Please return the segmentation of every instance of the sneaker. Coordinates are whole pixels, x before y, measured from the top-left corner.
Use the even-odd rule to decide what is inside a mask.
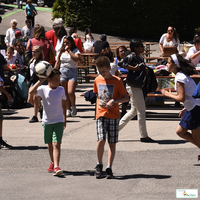
[[[33,116],[31,120],[30,119],[29,123],[33,123],[38,122],[38,118],[35,116]]]
[[[47,168],[47,172],[51,173],[52,172],[53,172],[54,167],[54,163],[51,162],[48,169]]]
[[[151,143],[155,143],[157,142],[149,137],[145,137],[147,138],[140,138],[141,143],[142,142]]]
[[[71,117],[71,111],[69,110],[68,109],[66,113],[67,117]]]
[[[103,166],[102,164],[97,164],[96,168],[95,166],[96,172],[96,177],[97,179],[101,178],[102,174],[102,170]]]
[[[63,175],[63,171],[59,168],[61,167],[57,167],[53,169],[53,175],[56,176],[62,176]]]
[[[113,177],[112,169],[110,168],[106,168],[106,178],[108,179],[112,179]]]
[[[6,143],[6,141],[2,140],[0,143],[0,148],[7,149],[12,149],[14,147]]]
[[[72,106],[71,109],[71,116],[73,117],[77,115],[77,113],[76,106]]]
[[[200,155],[199,153],[197,161],[198,160],[199,162],[200,158]]]

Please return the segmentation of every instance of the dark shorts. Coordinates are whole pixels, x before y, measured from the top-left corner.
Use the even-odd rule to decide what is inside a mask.
[[[185,110],[185,111],[180,123],[178,124],[183,128],[191,130],[195,129],[200,126],[200,106],[196,106],[190,111]]]
[[[119,124],[119,118],[115,119],[111,119],[103,117],[101,117],[96,120],[97,139],[97,141],[102,140],[106,140],[106,134],[108,138],[108,143],[117,143],[118,141]]]

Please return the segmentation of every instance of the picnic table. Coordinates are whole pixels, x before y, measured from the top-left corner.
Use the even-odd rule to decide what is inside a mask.
[[[94,56],[99,55],[98,53],[88,52],[81,52],[81,56],[79,61],[78,64],[78,83],[82,83],[83,78],[82,74],[83,72],[86,77],[89,73],[89,68],[95,64],[92,61],[94,57]],[[87,82],[89,82],[88,78],[86,81]]]

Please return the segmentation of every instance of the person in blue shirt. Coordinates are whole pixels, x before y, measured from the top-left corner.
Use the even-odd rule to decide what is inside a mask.
[[[25,14],[27,19],[31,20],[32,24],[31,23],[32,27],[34,27],[35,21],[35,15],[37,15],[38,14],[33,4],[32,5],[32,0],[27,0],[27,5],[25,7]]]

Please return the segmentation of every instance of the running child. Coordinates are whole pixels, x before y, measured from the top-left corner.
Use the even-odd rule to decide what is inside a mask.
[[[163,89],[160,91],[166,96],[172,98],[176,101],[179,102],[183,102],[184,106],[184,107],[180,112],[178,116],[182,118],[177,128],[176,133],[182,138],[192,143],[198,147],[199,149],[200,147],[200,99],[196,99],[192,97],[196,87],[196,82],[195,84],[194,80],[189,76],[194,74],[195,73],[195,69],[191,64],[191,62],[183,58],[181,55],[177,54],[172,54],[168,59],[167,67],[169,72],[173,72],[175,75],[175,89],[177,92],[177,94],[172,94],[171,91],[167,91]],[[191,130],[192,133],[189,133],[188,130]],[[200,160],[200,154],[197,159]]]
[[[115,76],[110,73],[111,68],[110,65],[110,60],[105,56],[100,56],[96,61],[96,65],[101,76],[97,77],[94,82],[94,88],[93,92],[97,94],[97,109],[96,116],[97,122],[96,120],[97,140],[97,158],[98,160],[96,168],[96,178],[102,178],[103,160],[104,147],[106,140],[106,136],[107,134],[109,146],[108,159],[108,164],[106,170],[106,177],[109,179],[113,178],[112,167],[113,162],[115,155],[116,148],[116,144],[118,141],[118,131],[120,116],[118,103],[127,102],[128,100],[128,96],[125,88],[123,84],[121,79]]]
[[[48,169],[46,170],[49,172],[53,172],[54,177],[55,176],[59,176],[63,175],[63,171],[60,169],[59,165],[61,149],[61,145],[63,133],[63,131],[66,126],[66,99],[65,92],[63,87],[59,86],[60,80],[60,74],[59,70],[55,69],[53,69],[49,77],[48,78],[48,85],[40,85],[47,79],[41,79],[32,87],[30,89],[29,93],[32,95],[40,96],[42,98],[43,104],[43,115],[42,124],[44,132],[44,140],[45,144],[48,144],[48,148],[51,161],[51,162]]]

